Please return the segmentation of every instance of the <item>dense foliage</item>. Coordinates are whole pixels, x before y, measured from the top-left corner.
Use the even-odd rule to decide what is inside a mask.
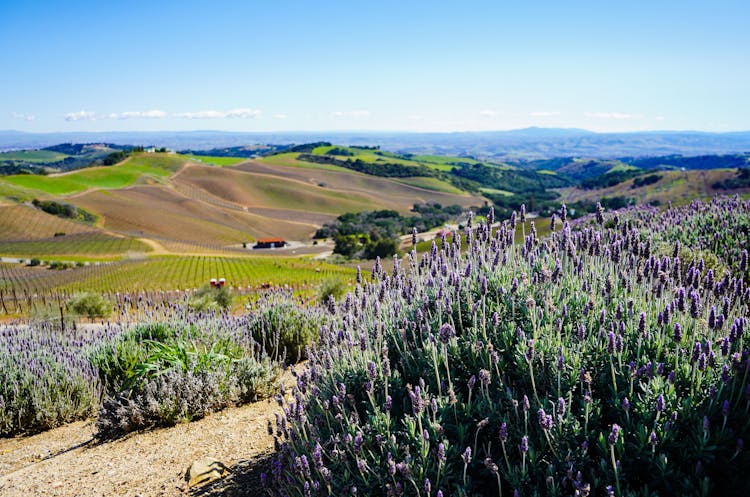
[[[365,211],[357,213],[345,213],[332,222],[326,224],[315,232],[315,238],[333,237],[335,244],[333,253],[352,258],[356,257],[370,259],[390,257],[398,253],[399,247],[398,237],[410,233],[415,229],[420,233],[443,225],[450,221],[455,221],[463,211],[459,205],[444,206],[438,203],[427,203],[425,204],[414,204],[412,211],[418,215],[412,216],[403,216],[393,210]]]
[[[735,177],[726,179],[713,184],[712,187],[716,189],[729,190],[743,188],[750,188],[750,167],[743,167],[738,169]]]
[[[331,323],[321,330],[319,341],[276,430],[283,447],[270,476],[283,495],[743,495],[750,466],[750,453],[743,448],[750,435],[750,352],[743,337],[750,325],[750,288],[747,283],[749,237],[737,233],[749,224],[750,204],[732,198],[663,211],[640,208],[564,222],[548,241],[539,240],[531,228],[521,244],[513,244],[517,215],[494,232],[485,225],[466,229],[463,253],[461,236],[435,244],[422,258],[413,253],[386,275],[377,264],[371,282],[360,281],[354,293],[332,309]],[[683,260],[683,248],[694,256]]]
[[[463,209],[457,205],[444,206],[438,203],[426,203],[424,204],[414,204],[412,211],[416,214],[412,216],[403,216],[393,210],[366,211],[342,214],[334,221],[326,224],[316,232],[315,238],[325,238],[340,235],[348,235],[373,234],[377,233],[376,237],[388,237],[392,238],[410,233],[415,227],[420,233],[441,226],[450,221],[454,220],[463,213]]]
[[[58,202],[51,200],[43,200],[35,199],[31,202],[35,207],[49,214],[68,219],[78,220],[89,223],[96,221],[96,216],[83,209],[77,207],[71,204]]]
[[[427,177],[437,176],[437,172],[425,166],[415,165],[406,165],[395,162],[370,162],[357,158],[341,159],[331,155],[320,155],[309,153],[300,153],[298,160],[319,164],[327,164],[342,167],[366,174],[383,177],[396,177],[400,178],[420,176]]]

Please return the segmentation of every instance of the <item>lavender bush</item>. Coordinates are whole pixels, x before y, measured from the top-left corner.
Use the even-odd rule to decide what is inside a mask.
[[[240,404],[270,396],[277,390],[280,368],[254,340],[245,320],[220,314],[216,318],[207,320],[179,321],[136,327],[123,334],[116,340],[103,346],[93,354],[92,360],[107,388],[107,394],[99,411],[97,422],[97,437],[101,439],[115,438],[132,431],[197,419],[233,404]]]
[[[108,327],[98,331],[81,331],[71,330],[63,334],[58,327],[49,323],[38,323],[32,326],[26,325],[0,328],[0,436],[34,433],[59,426],[65,423],[89,417],[96,412],[102,390],[98,375],[86,357],[95,344],[117,333],[116,328]]]
[[[0,436],[27,434],[45,430],[78,419],[85,419],[98,413],[97,429],[99,438],[113,438],[134,430],[192,420],[228,406],[252,401],[273,395],[278,389],[278,379],[282,364],[277,358],[285,349],[277,342],[284,333],[261,333],[263,343],[254,338],[263,315],[252,313],[237,317],[221,311],[192,312],[184,301],[173,303],[152,303],[139,299],[135,303],[151,324],[120,324],[90,325],[85,329],[78,329],[66,321],[64,329],[57,320],[24,323],[0,328]]]
[[[372,281],[362,281],[340,305],[331,306],[332,318],[321,330],[318,342],[276,429],[281,451],[267,480],[283,495],[743,495],[750,459],[743,446],[750,436],[750,351],[743,337],[748,328],[747,241],[732,238],[749,214],[750,204],[732,198],[661,212],[651,209],[633,209],[564,223],[548,240],[538,240],[532,225],[521,244],[513,244],[517,215],[494,231],[484,224],[437,243],[421,257],[414,253],[395,263],[392,275],[385,274],[376,263]],[[681,249],[710,251],[716,258],[714,269],[701,258],[680,260]],[[701,237],[713,231],[734,248],[727,250]],[[667,228],[677,219],[692,227],[690,232]],[[662,254],[667,247],[677,247],[675,254]]]

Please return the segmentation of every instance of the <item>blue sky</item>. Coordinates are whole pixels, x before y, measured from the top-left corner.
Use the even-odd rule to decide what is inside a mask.
[[[33,131],[178,130],[205,129],[248,131],[295,130],[391,130],[436,131],[497,130],[530,126],[577,127],[600,131],[659,129],[750,130],[750,4],[747,0],[513,1],[293,1],[149,1],[108,2],[0,0],[0,128]]]

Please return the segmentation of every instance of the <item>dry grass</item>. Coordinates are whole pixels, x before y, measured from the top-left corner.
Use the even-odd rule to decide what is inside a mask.
[[[21,240],[32,240],[50,238],[56,233],[62,233],[71,234],[95,231],[96,229],[87,225],[58,217],[26,205],[2,205],[0,209],[0,241]]]
[[[313,185],[325,185],[325,188],[352,195],[358,195],[368,199],[381,206],[377,208],[391,208],[404,213],[409,211],[414,203],[433,201],[446,205],[457,204],[465,207],[482,204],[484,199],[475,196],[461,195],[429,190],[415,186],[401,183],[392,179],[372,176],[350,171],[346,172],[306,168],[298,168],[251,161],[237,166],[236,170],[244,171],[258,175],[276,176]]]
[[[102,216],[102,225],[109,229],[141,237],[151,237],[173,241],[219,246],[241,243],[251,239],[266,236],[283,236],[296,239],[308,238],[316,227],[306,224],[275,220],[247,212],[224,208],[189,198],[171,189],[160,186],[139,186],[124,190],[90,192],[78,198],[77,203],[83,207]]]
[[[661,171],[652,173],[661,175],[662,179],[655,183],[637,188],[633,188],[633,179],[604,189],[586,190],[575,188],[565,188],[559,190],[562,196],[560,201],[569,203],[584,200],[596,201],[603,197],[613,197],[620,196],[634,198],[639,203],[648,203],[657,201],[663,204],[670,202],[676,205],[685,204],[700,198],[709,198],[717,194],[724,194],[737,193],[748,194],[747,190],[730,191],[713,189],[712,185],[716,182],[736,176],[736,170],[720,169],[713,170]]]

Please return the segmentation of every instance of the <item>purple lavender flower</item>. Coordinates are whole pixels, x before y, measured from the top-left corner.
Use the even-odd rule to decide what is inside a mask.
[[[620,430],[621,430],[619,425],[613,423],[612,427],[611,432],[608,438],[609,443],[613,445],[617,443],[619,436]]]
[[[429,497],[431,493],[431,483],[429,479],[427,477],[424,482],[424,489],[427,496]]]
[[[446,455],[445,446],[442,442],[438,444],[437,455],[438,461],[443,464],[446,460]]]
[[[461,456],[461,457],[465,465],[468,465],[471,460],[471,458],[472,452],[471,447],[467,447]]]
[[[673,337],[675,342],[678,344],[681,342],[683,336],[681,327],[680,323],[675,323],[674,328],[674,332]]]
[[[544,409],[538,409],[538,421],[539,425],[543,430],[548,431],[552,429],[554,425],[553,421],[552,416],[546,414]]]
[[[414,415],[419,415],[424,409],[424,400],[421,394],[421,390],[419,386],[414,386],[413,390],[407,385],[407,390],[412,403],[412,407]]]
[[[452,338],[456,336],[454,328],[448,323],[444,323],[440,328],[438,336],[440,341],[444,344],[448,344]]]
[[[608,352],[611,356],[615,354],[615,335],[611,330],[608,334],[608,344],[607,348]]]
[[[665,405],[665,401],[664,396],[661,394],[657,397],[656,402],[656,409],[657,413],[660,413],[664,411]]]
[[[507,424],[506,422],[503,422],[500,427],[499,432],[499,437],[502,443],[506,442],[508,437]]]
[[[691,359],[691,362],[695,363],[698,359],[701,354],[701,350],[702,348],[700,343],[696,341],[694,347]]]
[[[528,452],[529,448],[528,441],[528,437],[524,435],[521,440],[521,442],[519,446],[519,450],[521,454],[525,454]]]
[[[649,438],[649,443],[653,446],[651,447],[656,447],[656,446],[658,442],[656,433],[653,431],[652,431]]]

